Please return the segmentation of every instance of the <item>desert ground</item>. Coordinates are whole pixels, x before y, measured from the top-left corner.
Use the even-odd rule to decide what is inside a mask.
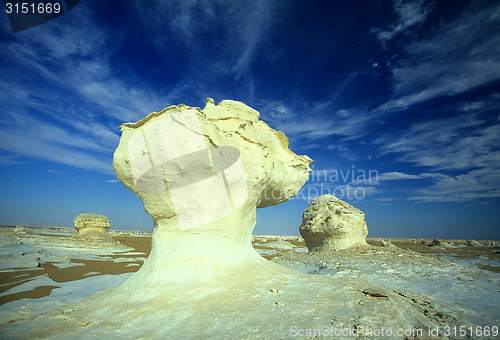
[[[233,332],[224,327],[214,327],[212,331],[194,328],[191,332],[180,324],[161,326],[167,329],[172,328],[170,333],[144,333],[143,339],[168,334],[187,337],[216,336],[223,338],[265,338],[326,337],[368,338],[370,334],[359,331],[353,334],[336,334],[324,327],[368,327],[366,315],[373,317],[379,305],[407,300],[424,319],[405,329],[408,333],[399,338],[431,338],[438,335],[444,338],[491,338],[500,325],[500,275],[500,249],[497,243],[489,241],[474,242],[470,246],[466,240],[448,240],[440,245],[431,246],[433,239],[384,239],[385,246],[381,247],[382,238],[367,238],[369,246],[327,253],[309,253],[301,237],[291,236],[254,235],[253,240],[254,249],[266,259],[302,273],[302,286],[311,277],[311,289],[303,288],[303,293],[291,296],[295,302],[302,298],[306,310],[308,301],[314,300],[316,285],[330,284],[338,290],[344,281],[347,287],[354,287],[356,313],[352,314],[332,311],[331,315],[317,315],[317,328],[301,326],[296,316],[288,318],[284,317],[274,330],[261,329],[257,326],[252,330],[253,320],[247,320],[248,328]],[[62,338],[63,334],[51,336],[50,328],[39,334],[30,326],[39,315],[58,308],[65,313],[80,300],[97,292],[120,285],[141,267],[151,248],[151,234],[146,232],[108,231],[117,244],[108,244],[75,238],[75,231],[71,228],[41,227],[12,227],[0,228],[0,336],[4,338],[23,338],[27,335],[43,338]],[[286,295],[287,288],[276,287],[268,289],[276,306],[285,305],[284,313],[290,304]],[[342,303],[343,298],[334,296],[323,299],[327,310]],[[384,318],[391,317],[380,314],[380,321],[372,323],[373,331],[380,331]],[[425,318],[442,327],[435,335],[431,326],[426,325]],[[93,320],[79,320],[82,331],[92,325]],[[466,337],[458,333],[456,326],[465,326]],[[82,337],[102,335],[106,333],[81,333]],[[296,311],[305,318],[310,318],[308,311]],[[305,324],[315,326],[313,315],[311,321]],[[218,324],[225,321],[221,319],[211,320]],[[320,281],[329,277],[331,281]],[[422,329],[422,334],[414,333]],[[184,332],[174,331],[183,328]]]

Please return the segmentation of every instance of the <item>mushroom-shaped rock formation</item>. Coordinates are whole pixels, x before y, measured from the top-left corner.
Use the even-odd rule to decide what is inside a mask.
[[[74,219],[75,228],[78,235],[82,236],[95,234],[106,233],[107,235],[107,231],[110,227],[110,220],[106,216],[95,214],[91,214],[83,213],[79,215]]]
[[[276,131],[259,119],[259,113],[241,102],[225,100],[215,106],[212,99],[207,99],[206,106],[203,110],[183,105],[171,106],[157,113],[153,113],[136,123],[121,124],[122,137],[114,155],[113,164],[118,180],[142,199],[145,211],[154,219],[154,228],[151,253],[142,267],[126,284],[132,287],[145,284],[162,285],[169,283],[188,284],[207,280],[218,274],[226,274],[228,268],[241,265],[262,264],[265,260],[252,248],[251,237],[256,221],[256,208],[279,204],[295,196],[308,178],[312,160],[306,156],[298,156],[288,149],[288,140],[282,132]]]
[[[82,213],[74,219],[75,228],[77,232],[74,239],[75,243],[74,246],[79,247],[99,249],[106,249],[120,251],[130,250],[131,248],[125,246],[119,243],[109,235],[107,231],[110,227],[110,220],[106,216],[95,214]]]
[[[325,194],[313,200],[303,213],[303,221],[299,230],[310,252],[326,251],[330,250],[347,249],[355,246],[366,245],[366,237],[368,232],[365,220],[365,214],[358,209],[332,195]]]

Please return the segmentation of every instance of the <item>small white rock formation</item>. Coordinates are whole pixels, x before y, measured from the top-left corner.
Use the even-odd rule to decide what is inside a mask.
[[[366,239],[368,232],[365,220],[365,214],[358,209],[332,195],[325,194],[313,200],[303,213],[303,221],[299,230],[310,252],[314,252],[345,249],[367,244]]]
[[[83,213],[79,215],[74,219],[75,228],[79,236],[83,236],[87,235],[107,233],[107,231],[110,227],[110,220],[106,216],[95,214],[91,214]]]
[[[429,245],[429,247],[439,247],[450,248],[454,248],[455,246],[445,241],[438,239],[434,239]]]
[[[399,248],[393,244],[393,243],[388,240],[381,240],[381,244],[380,246],[384,248],[388,248],[393,249]]]
[[[495,241],[490,240],[486,240],[488,241],[482,242],[483,246],[488,247],[492,247],[497,248],[499,247],[499,243]]]
[[[133,249],[121,244],[108,234],[108,230],[110,227],[110,220],[106,216],[95,214],[82,213],[76,217],[74,221],[75,227],[77,233],[73,239],[75,242],[72,246],[77,247],[93,249],[124,251]]]
[[[469,247],[481,247],[484,245],[476,240],[467,240],[467,243]]]
[[[256,208],[271,206],[284,202],[296,195],[307,180],[312,160],[306,156],[298,156],[288,149],[288,139],[282,132],[274,130],[258,118],[260,113],[240,102],[225,99],[217,105],[209,97],[203,110],[183,105],[169,107],[159,112],[154,112],[138,122],[121,125],[122,136],[114,155],[113,166],[119,181],[141,198],[146,212],[153,217],[154,225],[151,253],[142,267],[126,284],[132,293],[139,286],[159,286],[172,283],[186,285],[206,282],[215,276],[226,275],[229,269],[255,264],[262,265],[265,260],[251,247],[252,231],[256,222]]]
[[[294,249],[295,247],[293,244],[288,242],[281,239],[275,241],[263,244],[262,246],[270,248],[278,249],[283,250],[287,250]]]

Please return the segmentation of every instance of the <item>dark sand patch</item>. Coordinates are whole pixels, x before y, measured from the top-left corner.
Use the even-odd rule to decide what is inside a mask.
[[[74,266],[63,268],[59,268],[51,262],[48,262],[42,265],[49,277],[56,282],[67,282],[81,279],[97,275],[108,274],[114,275],[137,271],[142,265],[142,261],[124,262],[118,262],[95,260],[72,259],[71,263],[81,263],[85,266]],[[140,266],[126,266],[130,263],[136,263]],[[89,273],[94,273],[96,274],[86,275]]]
[[[25,298],[39,298],[47,296],[51,294],[52,290],[60,286],[39,286],[31,290],[16,293],[3,296],[0,297],[0,305]]]
[[[24,283],[29,282],[33,278],[37,276],[45,274],[45,272],[42,268],[36,269],[28,269],[20,268],[18,269],[14,268],[8,271],[4,271],[0,273],[0,294],[5,292],[12,288]]]
[[[485,270],[496,272],[499,272],[500,274],[500,267],[498,266],[482,265],[478,265],[478,268]]]
[[[4,293],[10,289],[25,283],[40,275],[46,275],[55,282],[68,282],[98,275],[107,274],[115,275],[137,271],[142,266],[143,262],[139,260],[135,261],[121,262],[116,262],[110,261],[109,258],[137,258],[137,254],[120,253],[113,255],[102,255],[102,257],[107,257],[108,260],[98,260],[70,259],[71,262],[77,264],[84,264],[61,268],[57,267],[57,263],[53,262],[42,263],[40,268],[35,269],[15,268],[0,272],[0,293]],[[54,288],[59,288],[59,286],[41,286],[34,289],[0,297],[0,305],[24,298],[40,298],[49,295]],[[114,238],[121,243],[134,249],[134,252],[141,252],[145,253],[144,257],[148,257],[151,247],[151,237],[115,236]],[[130,264],[138,264],[131,266],[126,266]]]
[[[135,252],[142,252],[146,254],[146,258],[148,256],[151,250],[152,237],[149,237],[124,236],[121,235],[117,236],[113,236],[113,240],[114,239],[118,242],[126,246],[133,248]],[[124,256],[127,254],[124,254],[120,256]]]
[[[27,282],[38,276],[46,274],[55,282],[67,282],[104,274],[116,275],[125,273],[136,272],[144,263],[140,260],[125,262],[114,262],[109,259],[125,258],[136,259],[138,254],[119,253],[110,255],[101,255],[107,259],[99,260],[71,259],[71,263],[82,264],[69,267],[59,268],[54,261],[41,264],[41,268],[32,269],[14,268],[0,273],[0,294]],[[484,256],[493,263],[500,261],[500,254],[496,254],[498,250],[492,247],[469,247],[464,240],[447,241],[453,245],[464,245],[457,248],[429,247],[430,239],[388,239],[397,247],[421,253],[436,254],[452,254],[467,257]],[[298,247],[305,247],[305,241],[299,237],[289,237],[271,236],[259,237],[257,234],[254,238],[254,248],[265,250],[278,250],[273,254],[261,254],[265,259],[270,260],[288,251],[265,246],[266,244],[281,239]],[[138,252],[144,253],[144,259],[148,256],[151,250],[151,236],[142,237],[125,235],[113,235],[113,239],[124,245],[135,249],[129,253]],[[24,298],[40,298],[48,295],[56,286],[41,286],[31,290],[0,297],[0,305],[9,302]],[[500,272],[499,266],[481,264],[477,267],[485,270]],[[371,238],[367,240],[368,244],[379,247],[382,238]],[[129,264],[137,264],[132,266]]]

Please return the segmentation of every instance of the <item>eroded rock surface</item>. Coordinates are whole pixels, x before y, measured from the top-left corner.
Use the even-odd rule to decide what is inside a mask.
[[[454,246],[445,241],[439,239],[435,239],[428,245],[431,247],[437,246],[438,247],[453,248]]]
[[[259,119],[259,113],[241,102],[225,100],[216,105],[208,98],[204,110],[183,105],[168,107],[160,112],[151,114],[137,123],[129,123],[121,125],[122,135],[113,160],[114,170],[119,180],[142,199],[145,211],[155,220],[151,254],[141,269],[128,283],[140,285],[144,282],[163,284],[173,282],[185,284],[189,282],[205,282],[228,268],[251,263],[263,265],[263,260],[251,246],[251,235],[256,222],[256,208],[265,207],[281,203],[296,195],[308,178],[311,160],[308,156],[298,156],[288,149],[288,140],[282,132],[276,131]]]
[[[476,240],[467,240],[467,243],[469,247],[481,247],[484,245]]]
[[[106,216],[95,214],[91,214],[83,213],[79,215],[74,219],[75,229],[79,235],[84,235],[94,233],[107,233],[107,231],[110,227],[110,220]]]
[[[387,240],[381,240],[381,242],[380,246],[382,247],[393,248],[397,248],[393,243]]]
[[[108,230],[110,227],[110,222],[109,218],[103,215],[95,214],[82,213],[74,219],[75,228],[77,232],[73,238],[74,242],[73,246],[85,248],[102,249],[112,249],[118,251],[123,251],[130,248],[120,244],[112,237],[108,234]],[[69,242],[67,246],[70,246]]]
[[[304,212],[302,225],[300,226],[299,230],[310,252],[324,251],[342,249],[346,249],[357,246],[366,245],[366,238],[368,231],[365,220],[365,214],[358,209],[332,195],[322,195],[311,202]]]

